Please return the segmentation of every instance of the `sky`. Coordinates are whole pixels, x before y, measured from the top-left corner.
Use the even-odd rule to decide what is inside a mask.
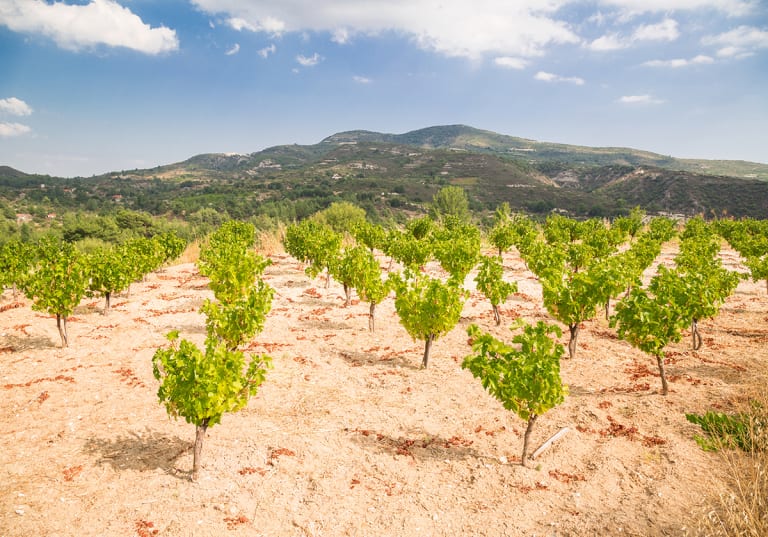
[[[0,0],[0,163],[28,173],[75,177],[175,163],[201,153],[250,153],[281,144],[313,144],[336,132],[359,129],[398,134],[434,125],[461,124],[534,140],[592,146],[630,147],[683,158],[734,159],[768,163],[768,0],[29,0]]]

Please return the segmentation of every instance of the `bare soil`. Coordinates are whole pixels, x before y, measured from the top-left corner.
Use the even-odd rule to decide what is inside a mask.
[[[690,337],[669,348],[667,363],[671,393],[663,398],[654,360],[619,340],[602,317],[583,324],[575,360],[562,359],[562,376],[571,391],[564,404],[539,418],[531,438],[534,449],[566,426],[570,431],[525,468],[518,464],[525,424],[493,398],[460,365],[469,348],[465,329],[473,322],[503,339],[512,337],[506,326],[515,318],[548,319],[537,282],[516,255],[505,255],[506,278],[519,281],[520,291],[502,307],[504,325],[496,328],[489,302],[473,290],[457,328],[434,344],[428,370],[419,369],[424,343],[412,341],[397,320],[392,297],[377,308],[376,333],[368,332],[367,304],[356,302],[344,309],[341,285],[308,279],[299,263],[286,255],[276,255],[264,278],[277,290],[265,330],[251,343],[251,350],[273,355],[275,367],[248,407],[208,431],[199,482],[190,481],[194,426],[170,419],[157,399],[150,359],[171,329],[200,344],[204,338],[204,320],[197,310],[210,292],[192,263],[169,267],[132,286],[129,296],[115,296],[111,313],[102,316],[102,300],[85,300],[69,321],[70,347],[61,349],[54,319],[31,310],[29,302],[4,293],[0,307],[0,536],[17,536],[489,536],[688,535],[711,495],[712,476],[722,471],[720,456],[702,451],[693,440],[699,429],[685,420],[684,413],[732,409],[752,380],[755,364],[768,358],[768,300],[763,285],[743,281],[715,319],[700,322],[704,348],[692,352]],[[739,269],[738,255],[725,250],[726,265]],[[442,274],[438,266],[428,265],[429,273]]]

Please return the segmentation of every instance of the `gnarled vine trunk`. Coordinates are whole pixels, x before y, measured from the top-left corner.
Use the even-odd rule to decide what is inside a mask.
[[[352,289],[351,288],[348,284],[344,283],[343,285],[343,289],[345,294],[345,300],[344,307],[348,307],[351,303],[351,293]]]
[[[107,291],[105,294],[105,304],[103,312],[103,315],[107,315],[109,313],[110,307],[111,296],[111,292]]]
[[[580,329],[578,323],[569,325],[569,329],[570,337],[568,345],[569,354],[569,358],[574,359],[576,355],[577,347],[577,342],[578,334]]]
[[[693,318],[691,327],[692,339],[693,350],[698,350],[702,347],[703,341],[701,336],[698,330],[698,320]]]
[[[524,435],[524,439],[522,455],[521,460],[521,465],[525,467],[527,465],[526,461],[529,443],[530,437],[533,427],[538,415],[534,414],[531,414],[528,420],[526,430]]]
[[[433,342],[435,338],[435,334],[429,334],[425,340],[425,349],[422,364],[422,368],[426,369],[428,366],[428,361],[431,348]]]
[[[370,305],[369,310],[369,320],[368,318],[369,324],[369,331],[373,332],[374,330],[375,332],[375,312],[376,304],[372,302]]]
[[[192,480],[195,481],[198,479],[201,462],[201,454],[205,437],[210,419],[206,418],[202,420],[200,425],[196,426],[196,435],[194,447],[193,458]]]
[[[59,332],[62,344],[62,347],[68,347],[68,343],[67,324],[66,318],[60,314],[56,314],[57,327]]]
[[[497,305],[492,305],[493,312],[494,316],[495,323],[498,327],[501,323],[501,318],[499,308]]]
[[[665,371],[664,362],[664,358],[663,354],[659,354],[656,356],[662,384],[662,395],[668,395],[668,384]]]

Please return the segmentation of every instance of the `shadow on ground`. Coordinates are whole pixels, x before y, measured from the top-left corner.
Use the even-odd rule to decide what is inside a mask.
[[[171,436],[147,430],[143,432],[135,432],[112,439],[98,438],[89,438],[84,445],[84,451],[98,459],[94,463],[101,465],[107,464],[117,471],[128,470],[143,472],[159,469],[178,477],[184,477],[185,473],[176,469],[174,463],[180,456],[193,449],[194,443],[180,439],[176,436]]]

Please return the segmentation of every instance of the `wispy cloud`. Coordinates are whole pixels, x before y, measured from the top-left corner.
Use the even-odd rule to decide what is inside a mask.
[[[240,50],[240,45],[236,42],[233,47],[226,51],[225,54],[229,56],[236,55]]]
[[[631,45],[628,40],[624,39],[617,33],[611,33],[597,38],[586,45],[590,49],[594,51],[601,52],[617,50],[626,48]]]
[[[599,0],[600,4],[620,9],[627,14],[654,13],[666,13],[674,11],[694,11],[711,10],[720,12],[733,17],[746,15],[753,12],[758,2],[754,0]]]
[[[345,28],[340,28],[333,31],[331,39],[335,43],[344,45],[350,41],[350,35],[349,31]]]
[[[13,137],[20,136],[27,133],[31,132],[31,128],[25,125],[18,123],[14,123],[0,122],[0,137]]]
[[[575,44],[581,41],[569,22],[558,19],[557,15],[565,0],[544,1],[538,0],[483,0],[482,5],[461,0],[448,0],[438,3],[433,0],[411,0],[407,2],[383,2],[379,0],[328,0],[321,2],[313,0],[264,0],[257,2],[249,0],[191,0],[204,13],[228,18],[233,27],[261,32],[326,33],[336,43],[345,44],[357,35],[373,36],[393,32],[410,37],[417,46],[449,56],[477,59],[484,57],[515,57],[528,58],[543,55],[550,46],[561,44]]]
[[[653,41],[674,41],[679,38],[680,34],[677,21],[669,17],[658,23],[637,26],[629,36],[624,36],[618,32],[608,33],[586,44],[587,48],[596,51],[610,51],[628,48],[640,42]]]
[[[356,75],[352,77],[355,82],[361,84],[371,84],[373,80],[367,77]]]
[[[742,58],[750,56],[759,50],[768,48],[768,30],[763,30],[750,26],[742,25],[732,30],[713,36],[709,36],[702,39],[703,45],[718,47],[717,56],[724,58]]]
[[[662,104],[666,101],[654,97],[648,94],[644,94],[640,95],[636,95],[622,96],[617,101],[623,104],[634,105]]]
[[[693,65],[698,65],[711,64],[715,61],[712,57],[704,55],[699,55],[690,59],[681,58],[666,60],[651,60],[645,62],[641,65],[649,67],[672,68],[681,68]]]
[[[15,97],[12,97],[4,99],[0,99],[0,113],[4,113],[16,116],[29,116],[32,112],[32,108],[24,101]]]
[[[309,57],[302,55],[296,56],[296,60],[301,66],[306,67],[311,67],[315,66],[322,61],[323,58],[317,53],[315,53]]]
[[[632,36],[632,41],[675,41],[680,35],[677,21],[668,18],[659,23],[647,25],[642,25],[636,28]]]
[[[152,28],[130,10],[113,0],[94,0],[84,5],[72,5],[61,2],[49,3],[42,0],[3,0],[0,4],[0,23],[13,31],[31,34],[40,34],[52,39],[62,48],[76,51],[101,46],[129,48],[144,53],[154,55],[179,49],[179,42],[175,31],[164,26]]]
[[[496,57],[493,62],[498,66],[510,69],[522,70],[528,65],[528,61],[515,57],[504,56],[500,57]]]
[[[227,19],[227,24],[234,29],[238,31],[264,32],[273,35],[280,35],[286,30],[286,26],[283,21],[275,17],[267,16],[262,19],[253,22],[247,18],[234,16]]]
[[[258,50],[257,52],[261,57],[266,59],[270,54],[274,54],[276,51],[276,47],[274,43],[268,46]]]
[[[534,75],[534,79],[541,81],[554,83],[557,82],[569,83],[577,85],[584,85],[585,81],[579,77],[565,77],[551,73],[540,71]]]

